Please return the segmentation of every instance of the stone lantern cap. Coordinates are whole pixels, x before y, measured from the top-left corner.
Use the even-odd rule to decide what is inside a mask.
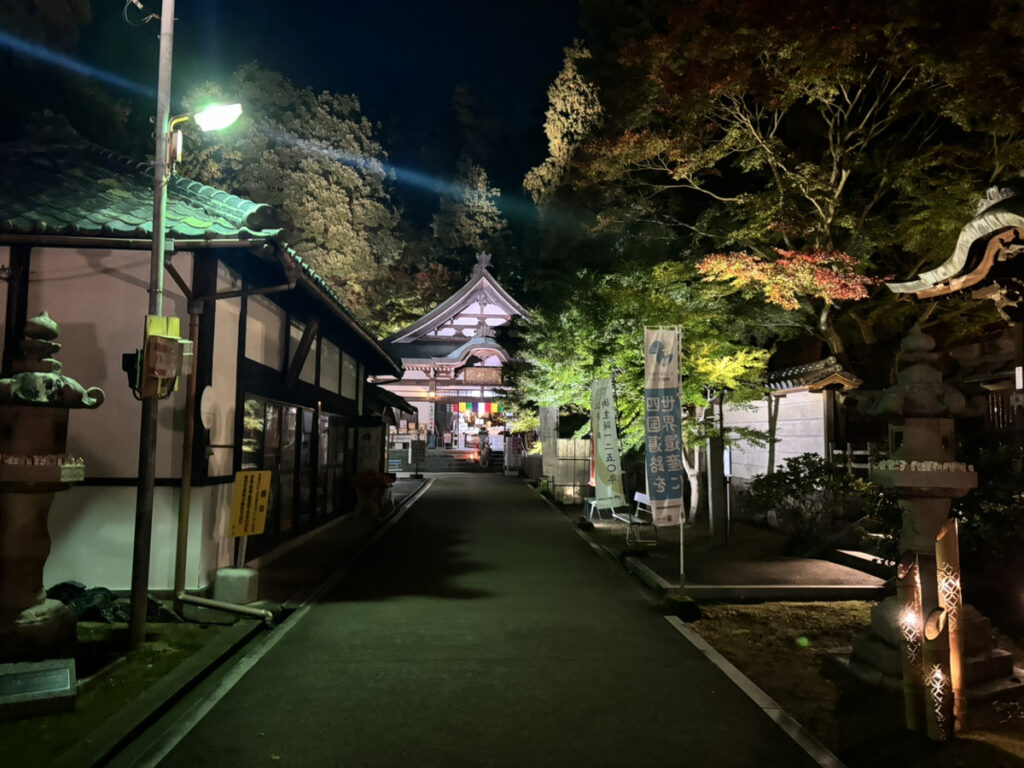
[[[934,351],[935,341],[933,337],[924,333],[916,323],[901,342],[900,361],[903,367],[897,375],[897,383],[884,391],[872,393],[864,393],[860,408],[866,414],[876,416],[886,415],[900,417],[931,417],[936,418],[974,415],[980,411],[979,405],[969,402],[958,390],[942,381],[942,374],[934,365],[941,355]]]
[[[59,326],[44,312],[39,316],[29,319],[25,325],[25,338],[21,343],[22,357],[12,364],[16,372],[11,377],[0,379],[0,405],[18,405],[93,409],[101,405],[105,396],[103,390],[97,387],[86,389],[75,380],[62,374],[62,364],[52,357],[62,346],[54,340],[59,336]]]

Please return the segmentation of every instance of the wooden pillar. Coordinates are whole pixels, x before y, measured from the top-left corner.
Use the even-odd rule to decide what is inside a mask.
[[[12,245],[10,249],[10,273],[8,282],[6,312],[1,375],[7,377],[13,374],[13,362],[20,354],[20,342],[24,336],[24,328],[27,316],[28,291],[31,256],[31,248],[26,245]]]

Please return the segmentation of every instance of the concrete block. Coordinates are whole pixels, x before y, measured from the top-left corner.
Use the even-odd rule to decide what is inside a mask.
[[[220,601],[241,605],[251,603],[257,600],[258,594],[258,573],[255,569],[243,568],[224,568],[217,571],[215,577],[213,599]]]
[[[77,682],[74,658],[41,661],[0,664],[0,720],[11,720],[74,710],[77,693]]]

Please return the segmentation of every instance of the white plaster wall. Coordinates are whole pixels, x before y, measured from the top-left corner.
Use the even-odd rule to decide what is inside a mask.
[[[107,396],[103,405],[96,410],[73,410],[70,414],[68,452],[85,458],[87,477],[137,477],[141,406],[128,387],[126,374],[121,370],[121,355],[141,347],[148,304],[149,254],[144,251],[71,250],[39,248],[33,250],[27,311],[29,318],[46,310],[59,325],[62,348],[57,357],[63,364],[63,372],[86,387],[100,386]],[[184,388],[160,403],[156,475],[160,477],[180,477],[181,427],[183,422]],[[165,282],[164,314],[187,318],[186,301],[172,281]],[[174,263],[187,282],[191,277],[191,257],[179,254]]]
[[[815,453],[824,457],[826,453],[825,410],[824,393],[795,392],[786,395],[780,399],[776,431],[775,458],[777,468],[787,459],[804,453]],[[739,444],[732,447],[732,477],[743,480],[768,471],[768,449],[755,447],[748,444]],[[747,427],[768,432],[768,414],[766,402],[761,401],[745,406],[725,405],[724,422],[727,427]]]
[[[115,590],[130,590],[131,579],[136,491],[134,486],[109,487],[81,486],[57,494],[49,516],[49,524],[52,546],[44,571],[44,585],[48,587],[66,580],[77,580],[89,587],[102,586]],[[177,523],[178,489],[159,485],[154,492],[153,531],[151,550],[149,585],[151,590],[170,590],[173,586]],[[186,585],[190,588],[204,586],[209,580],[200,573],[200,535],[204,520],[201,510],[194,509],[190,519]]]
[[[87,477],[135,478],[137,474],[140,405],[131,394],[121,367],[121,354],[139,347],[147,308],[148,252],[139,251],[84,251],[37,249],[33,250],[28,309],[30,317],[46,309],[61,327],[63,371],[87,387],[101,386],[107,397],[100,409],[71,411],[68,452],[85,457]],[[70,579],[126,592],[130,587],[137,487],[125,486],[77,486],[56,495],[49,519],[51,550],[44,572],[45,587]],[[233,541],[228,535],[232,485],[228,483],[192,489],[185,588],[198,589],[210,586],[217,568],[233,564]],[[217,301],[214,346],[213,386],[204,394],[204,414],[212,425],[214,443],[229,447],[215,449],[210,472],[229,474],[232,466],[236,352],[240,299]],[[173,589],[179,489],[159,485],[155,488],[149,586],[153,590]],[[180,392],[159,403],[157,477],[180,477],[184,395]],[[187,312],[185,301],[171,281],[165,283],[164,314],[182,317],[182,330],[186,332]],[[218,291],[240,288],[238,278],[222,267],[218,279]],[[186,281],[191,281],[191,257],[179,253],[173,262]],[[5,315],[6,291],[0,288],[0,329]],[[9,249],[0,249],[0,263],[9,264]]]
[[[201,527],[196,533],[199,541],[194,553],[190,544],[190,562],[194,554],[198,558],[195,588],[203,588],[212,584],[217,568],[234,566],[234,539],[229,535],[230,517],[233,489],[233,483],[223,483],[192,490],[193,508],[200,504],[204,512]],[[194,526],[190,525],[190,535]]]
[[[326,339],[321,340],[320,386],[333,392],[340,393],[341,375],[341,352],[337,345]]]

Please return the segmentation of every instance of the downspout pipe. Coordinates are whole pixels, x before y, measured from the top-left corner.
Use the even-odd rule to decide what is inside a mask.
[[[263,619],[269,628],[274,627],[274,613],[268,609],[236,604],[190,595],[180,591],[175,596],[175,602],[179,604],[184,603],[220,610]]]
[[[190,504],[192,481],[193,448],[195,428],[195,404],[197,384],[197,366],[193,365],[188,377],[186,388],[185,417],[181,465],[181,488],[179,496],[176,550],[174,580],[174,606],[177,612],[181,613],[182,597],[185,593]],[[199,315],[189,302],[189,337],[191,341],[194,355],[197,348],[199,329]]]

